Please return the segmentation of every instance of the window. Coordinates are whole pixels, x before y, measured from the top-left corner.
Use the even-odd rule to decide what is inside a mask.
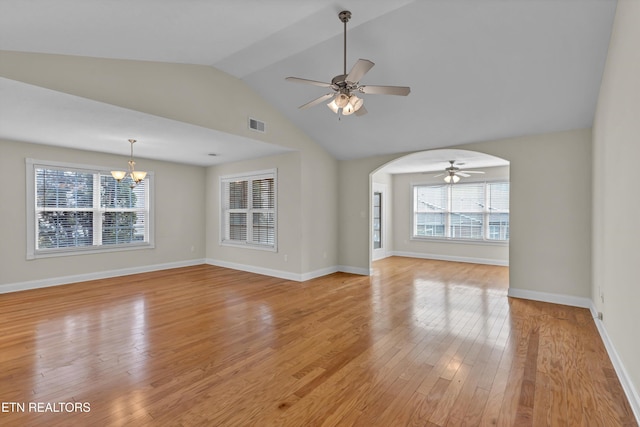
[[[486,241],[509,241],[509,182],[498,182],[488,183],[482,182],[450,185],[438,185],[434,186],[420,185],[413,186],[413,238],[437,238]]]
[[[239,175],[221,177],[221,244],[237,245],[272,250],[277,250],[276,191],[276,170],[271,170]]]
[[[133,188],[129,179],[118,182],[112,178],[109,171],[95,167],[39,161],[27,159],[27,182],[29,206],[28,213],[29,226],[27,249],[27,258],[32,259],[44,256],[65,255],[91,252],[153,247],[150,204],[152,174]]]
[[[374,249],[382,249],[382,192],[374,192],[373,201],[373,245]]]

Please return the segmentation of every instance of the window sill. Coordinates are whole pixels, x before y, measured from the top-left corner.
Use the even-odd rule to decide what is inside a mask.
[[[154,249],[156,245],[149,243],[139,243],[141,244],[129,245],[124,245],[104,247],[97,247],[75,248],[66,250],[64,249],[40,250],[31,253],[27,253],[27,260],[46,258],[60,257],[93,254],[115,252],[150,249]]]
[[[257,244],[244,243],[228,241],[221,241],[220,246],[234,247],[237,248],[252,249],[273,252],[277,252],[277,246],[255,245]]]
[[[416,236],[410,238],[410,241],[416,242],[433,243],[448,243],[470,245],[495,246],[509,246],[509,241],[482,240],[461,239],[449,238],[427,237],[414,237]]]

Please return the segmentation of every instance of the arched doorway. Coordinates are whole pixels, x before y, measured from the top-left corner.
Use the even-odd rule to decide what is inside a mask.
[[[498,265],[509,265],[509,211],[508,207],[509,161],[487,154],[468,150],[440,149],[409,154],[382,165],[370,174],[369,267],[376,260],[392,255]],[[456,183],[444,181],[450,161],[463,172]],[[422,199],[437,196],[442,198],[438,203]],[[466,169],[483,173],[464,173]]]

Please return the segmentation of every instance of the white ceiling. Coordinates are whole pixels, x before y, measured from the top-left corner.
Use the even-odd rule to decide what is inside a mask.
[[[8,50],[211,65],[244,80],[301,129],[339,159],[448,147],[463,143],[589,127],[593,118],[616,5],[615,0],[351,0],[339,1],[297,0],[111,0],[0,0],[0,50]],[[0,78],[0,137],[48,144],[74,146],[99,132],[124,135],[117,143],[105,137],[99,151],[123,153],[129,135],[147,136],[145,145],[135,149],[139,156],[204,165],[283,152],[283,148],[244,139],[246,152],[235,151],[237,140],[226,134],[7,80]],[[348,69],[359,57],[371,60],[377,64],[362,80],[362,84],[405,85],[412,87],[409,97],[363,95],[368,115],[340,119],[322,104],[304,111],[296,107],[327,92],[323,88],[285,82],[284,77],[293,76],[325,81],[342,72],[343,26],[336,14],[345,8],[354,14],[348,26]],[[194,142],[177,147],[170,142],[181,138]],[[224,154],[218,157],[202,157],[209,151]]]

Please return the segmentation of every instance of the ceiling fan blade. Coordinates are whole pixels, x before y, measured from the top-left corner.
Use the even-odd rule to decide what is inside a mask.
[[[286,77],[286,80],[292,82],[307,84],[309,84],[322,87],[332,87],[331,83],[327,83],[313,80],[305,79],[294,77]]]
[[[299,107],[299,109],[304,109],[312,107],[319,104],[328,99],[334,96],[334,94],[332,93],[328,93],[317,98]]]
[[[407,96],[410,92],[410,87],[394,86],[378,86],[366,85],[360,87],[360,91],[366,94],[375,94],[392,95]]]
[[[364,59],[359,59],[354,65],[348,74],[345,80],[352,83],[357,83],[375,64],[371,61]]]
[[[464,172],[468,174],[483,174],[486,172],[482,171],[471,171],[465,170]]]
[[[435,176],[433,176],[434,178],[439,177],[445,175],[445,173],[440,173],[442,174],[439,174]]]
[[[464,177],[470,177],[470,175],[466,174],[468,173],[458,171],[457,173],[456,171],[456,175],[458,175]]]
[[[361,116],[367,114],[367,111],[363,104],[358,110],[356,110],[354,114],[357,116]]]

